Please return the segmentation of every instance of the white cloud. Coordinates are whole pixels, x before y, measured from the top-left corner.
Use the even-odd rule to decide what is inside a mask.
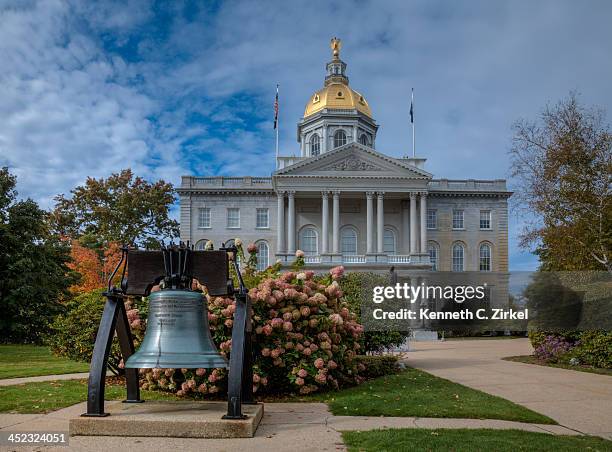
[[[152,134],[151,125],[147,117],[158,109],[155,100],[141,93],[137,88],[119,84],[115,80],[125,66],[119,58],[106,56],[95,40],[73,29],[70,5],[60,1],[37,2],[29,10],[5,9],[1,14],[0,58],[4,63],[0,72],[0,97],[3,101],[0,110],[0,163],[7,165],[18,175],[20,193],[37,199],[45,208],[51,205],[53,196],[61,192],[66,192],[89,176],[107,176],[111,172],[130,166],[141,172],[145,170],[151,150],[149,140]]]
[[[544,1],[532,3],[473,1],[460,3],[435,1],[278,2],[264,9],[259,2],[228,1],[210,6],[202,1],[198,10],[178,2],[152,5],[151,1],[101,2],[48,0],[42,1],[0,3],[0,162],[19,174],[19,192],[49,206],[55,193],[66,192],[89,176],[102,177],[129,165],[142,175],[179,182],[179,175],[194,171],[200,174],[268,174],[273,168],[274,135],[271,124],[275,83],[281,83],[281,151],[287,155],[298,151],[294,130],[309,95],[322,85],[330,36],[341,36],[351,85],[366,96],[380,125],[378,150],[397,156],[410,152],[408,113],[410,88],[415,86],[418,153],[428,157],[428,170],[440,177],[506,178],[511,123],[520,116],[534,117],[547,102],[557,100],[575,88],[583,94],[583,101],[612,108],[612,61],[609,56],[612,31],[608,23],[612,3],[591,1],[588,8],[571,1]],[[521,256],[513,244],[511,255]]]

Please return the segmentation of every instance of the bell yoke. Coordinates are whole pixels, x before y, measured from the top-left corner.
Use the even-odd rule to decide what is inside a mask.
[[[104,294],[107,299],[96,339],[90,370],[87,411],[83,416],[108,416],[104,411],[104,383],[112,340],[116,330],[126,370],[127,403],[141,403],[138,382],[138,368],[229,368],[228,389],[228,411],[223,419],[244,419],[241,409],[243,403],[254,403],[252,389],[252,355],[250,301],[236,261],[237,249],[233,246],[214,251],[196,251],[183,243],[163,248],[159,251],[144,251],[123,247],[121,260],[109,280],[108,291]],[[230,362],[218,352],[210,333],[206,298],[199,292],[192,288],[204,286],[211,296],[231,296],[237,301],[232,330],[232,344]],[[149,311],[146,335],[136,354],[123,300],[129,296],[149,296]],[[234,265],[240,287],[235,289],[229,273],[230,262]],[[112,287],[112,281],[121,268],[121,287]]]

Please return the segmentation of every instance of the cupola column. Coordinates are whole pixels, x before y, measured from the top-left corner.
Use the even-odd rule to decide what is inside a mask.
[[[327,124],[323,124],[322,135],[322,145],[321,152],[323,153],[327,152],[328,148],[328,129]]]

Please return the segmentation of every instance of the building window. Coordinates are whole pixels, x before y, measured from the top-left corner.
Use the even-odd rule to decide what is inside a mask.
[[[491,229],[491,211],[489,210],[481,210],[480,213],[480,229],[487,230]]]
[[[428,251],[433,272],[438,270],[438,248],[435,244],[431,243],[429,244],[428,245]]]
[[[395,234],[393,230],[389,228],[384,228],[383,245],[383,252],[387,254],[395,254],[396,250]]]
[[[238,208],[228,208],[227,211],[227,228],[240,228],[240,209]]]
[[[437,210],[433,209],[428,209],[427,212],[427,229],[437,229]]]
[[[315,134],[314,134],[311,139],[310,143],[311,147],[311,156],[318,156],[320,153],[320,140],[319,135]]]
[[[311,227],[307,227],[302,230],[300,236],[300,250],[304,251],[305,255],[312,256],[318,254],[318,235],[316,230]]]
[[[269,248],[267,242],[263,241],[259,241],[256,245],[257,245],[257,270],[262,271],[266,269],[269,265]]]
[[[455,209],[453,210],[453,214],[452,225],[453,229],[464,229],[464,211],[459,209]]]
[[[198,228],[211,228],[211,213],[210,208],[199,208],[198,211]]]
[[[453,245],[452,252],[452,271],[457,272],[464,271],[464,248],[462,244],[456,243],[458,244]]]
[[[235,240],[236,239],[232,238],[221,242],[222,246],[226,248],[230,248],[235,246]],[[240,253],[233,256],[233,257],[239,266],[241,265]]]
[[[256,211],[256,228],[269,228],[269,210],[266,208],[257,208]]]
[[[196,250],[201,251],[205,250],[206,243],[208,242],[208,239],[203,239],[196,242],[195,247]]]
[[[344,255],[357,255],[357,233],[355,229],[349,227],[345,228],[341,231],[341,253]]]
[[[369,144],[367,136],[364,134],[362,134],[359,139],[359,143],[365,146],[368,146]]]
[[[491,271],[491,245],[484,243],[480,245],[479,252],[479,267],[480,271],[487,271],[487,272]]]
[[[334,147],[337,148],[337,147],[345,145],[347,141],[347,137],[345,132],[343,130],[339,130],[335,132],[334,137]]]

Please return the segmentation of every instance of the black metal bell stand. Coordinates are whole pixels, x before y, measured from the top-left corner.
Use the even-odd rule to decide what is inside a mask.
[[[112,341],[116,331],[122,356],[125,363],[135,352],[133,340],[124,302],[128,296],[148,296],[153,286],[163,279],[165,284],[174,287],[190,288],[194,278],[205,286],[211,296],[231,296],[236,302],[232,332],[232,341],[228,380],[228,409],[224,419],[243,419],[247,417],[242,414],[242,404],[254,404],[252,385],[252,322],[249,314],[251,307],[250,300],[235,257],[238,250],[233,246],[214,251],[195,251],[182,243],[178,246],[165,247],[160,251],[144,251],[123,247],[120,261],[108,280],[108,289],[104,294],[106,301],[96,338],[90,369],[88,388],[87,411],[81,416],[94,417],[109,416],[104,410],[105,381]],[[125,368],[127,394],[126,403],[142,403],[139,387],[138,368]],[[239,281],[239,288],[235,290],[229,274],[229,261],[233,265]],[[168,262],[180,262],[180,274],[168,270]],[[121,268],[121,287],[113,286],[112,281]],[[234,258],[229,260],[230,252]]]

